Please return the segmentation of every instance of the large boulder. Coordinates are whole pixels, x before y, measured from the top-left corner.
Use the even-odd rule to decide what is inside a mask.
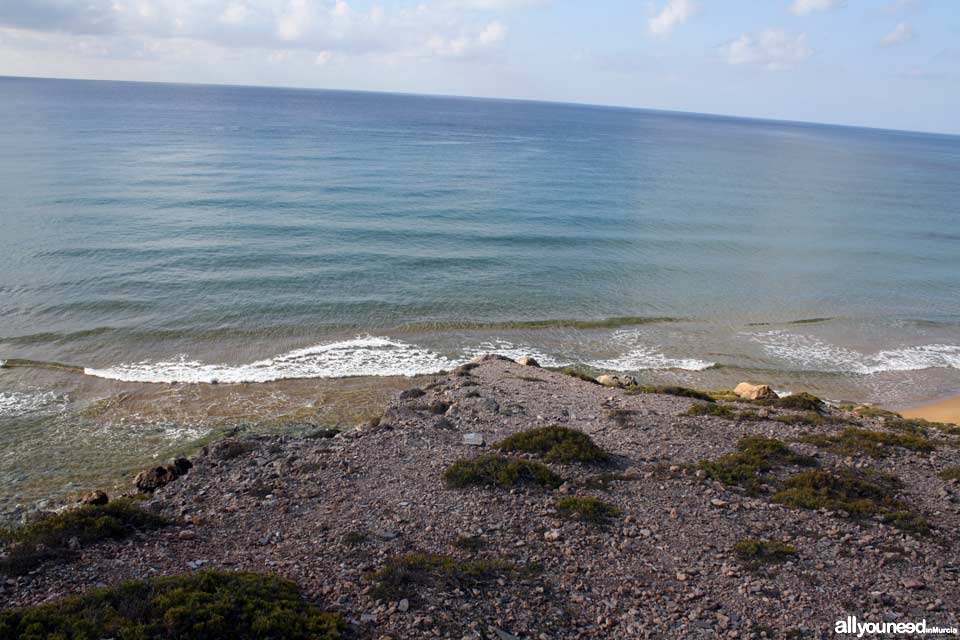
[[[142,493],[152,493],[161,487],[169,483],[188,472],[194,466],[189,460],[183,457],[178,457],[169,464],[142,471],[135,476],[134,483],[138,491]]]
[[[524,356],[517,359],[516,362],[521,365],[539,368],[540,366],[536,359],[530,356]]]
[[[756,385],[746,382],[741,382],[735,388],[733,393],[742,399],[749,400],[756,400],[777,399],[779,396],[767,385]]]
[[[633,386],[637,384],[636,379],[628,375],[613,375],[605,374],[597,377],[596,381],[603,386],[619,388]]]
[[[109,499],[108,494],[101,490],[95,490],[85,494],[80,500],[81,505],[105,505],[109,503]]]
[[[138,473],[134,480],[135,485],[138,491],[142,493],[151,493],[171,482],[177,477],[171,468],[159,466],[154,468],[142,471]]]

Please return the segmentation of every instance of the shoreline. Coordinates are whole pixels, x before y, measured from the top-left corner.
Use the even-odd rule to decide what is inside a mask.
[[[898,411],[904,418],[919,419],[923,419],[932,422],[938,422],[950,424],[960,424],[960,396],[955,396],[946,399],[912,408],[904,409]]]
[[[703,392],[672,386],[605,386],[593,380],[489,355],[394,395],[380,419],[348,432],[320,431],[310,435],[265,434],[219,440],[168,477],[163,467],[151,471],[160,480],[133,502],[167,523],[124,540],[77,541],[64,556],[41,562],[0,588],[0,611],[37,604],[99,586],[160,576],[189,576],[198,570],[249,571],[282,576],[298,584],[309,601],[344,618],[355,640],[412,637],[602,639],[613,637],[759,637],[773,629],[803,637],[821,637],[852,613],[868,619],[926,619],[939,624],[959,605],[952,568],[939,560],[957,552],[957,539],[947,533],[960,526],[960,494],[952,474],[960,468],[960,439],[948,430],[931,429],[926,438],[906,437],[885,415],[828,406],[809,394],[757,403],[708,397]],[[863,513],[850,512],[844,483],[875,479],[866,466],[885,473],[890,483],[863,485],[880,494]],[[798,478],[834,479],[837,503],[822,505],[799,493]],[[567,449],[544,451],[530,435],[543,427],[580,433]],[[479,459],[503,461],[504,452],[521,467],[488,480]]]

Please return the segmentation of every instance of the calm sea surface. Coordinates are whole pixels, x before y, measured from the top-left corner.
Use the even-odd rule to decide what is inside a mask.
[[[105,446],[130,464],[206,438],[224,403],[239,409],[228,417],[256,422],[267,395],[276,402],[269,417],[322,404],[303,381],[329,388],[346,376],[405,376],[442,370],[484,351],[534,355],[545,364],[576,364],[703,386],[725,386],[746,378],[770,382],[781,389],[807,388],[837,400],[871,401],[897,407],[960,393],[960,137],[573,105],[344,92],[0,78],[0,361],[0,479],[8,480],[5,504],[27,500],[40,475],[52,486],[70,489],[85,446],[102,460]]]

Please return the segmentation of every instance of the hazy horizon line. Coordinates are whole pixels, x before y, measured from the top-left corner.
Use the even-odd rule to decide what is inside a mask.
[[[796,125],[844,128],[897,133],[916,134],[952,138],[960,137],[960,131],[954,133],[946,131],[903,129],[838,122],[828,122],[736,114],[706,112],[678,109],[667,109],[629,105],[513,97],[494,97],[490,96],[379,90],[287,85],[267,85],[225,82],[221,83],[209,82],[180,82],[157,80],[137,80],[48,76],[13,75],[0,73],[0,79],[11,79],[146,84],[206,87],[234,87],[243,88],[376,94],[421,97],[563,105],[696,116]]]

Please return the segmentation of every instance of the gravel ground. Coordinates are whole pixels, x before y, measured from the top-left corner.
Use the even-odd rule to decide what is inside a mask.
[[[923,455],[897,448],[884,458],[838,457],[808,444],[789,444],[797,452],[816,456],[821,467],[869,467],[894,473],[904,481],[901,498],[932,522],[934,534],[918,537],[872,519],[856,520],[841,513],[792,509],[697,476],[687,465],[733,452],[740,436],[762,435],[787,441],[811,430],[811,426],[683,415],[697,400],[658,394],[632,394],[489,356],[476,367],[437,377],[420,398],[406,391],[393,401],[379,423],[329,438],[266,437],[217,443],[197,459],[191,472],[157,491],[143,505],[175,520],[176,525],[122,542],[91,545],[74,562],[48,565],[1,586],[2,607],[32,604],[123,580],[217,568],[279,573],[298,582],[310,598],[350,620],[353,635],[360,638],[833,638],[835,621],[854,615],[862,621],[920,621],[951,627],[960,622],[960,487],[936,476],[944,467],[960,465],[959,438],[936,433],[937,450]],[[453,461],[491,452],[490,445],[515,432],[556,423],[584,431],[614,456],[606,466],[548,465],[567,481],[557,490],[535,487],[446,489],[441,474]],[[443,554],[462,560],[497,560],[511,563],[490,579],[477,582],[426,580],[382,601],[373,596],[371,574],[391,558],[415,551]],[[615,505],[622,513],[605,525],[560,519],[554,504],[565,495],[593,496]],[[782,563],[746,566],[731,551],[743,539],[781,540],[796,547],[796,555]],[[588,481],[603,473],[621,474],[601,489]],[[487,446],[464,444],[466,433],[482,433]],[[460,537],[475,537],[477,549],[464,550],[454,544]],[[863,419],[864,427],[884,431],[882,419]],[[624,421],[610,417],[614,409],[633,410]],[[790,412],[770,409],[768,418]]]

